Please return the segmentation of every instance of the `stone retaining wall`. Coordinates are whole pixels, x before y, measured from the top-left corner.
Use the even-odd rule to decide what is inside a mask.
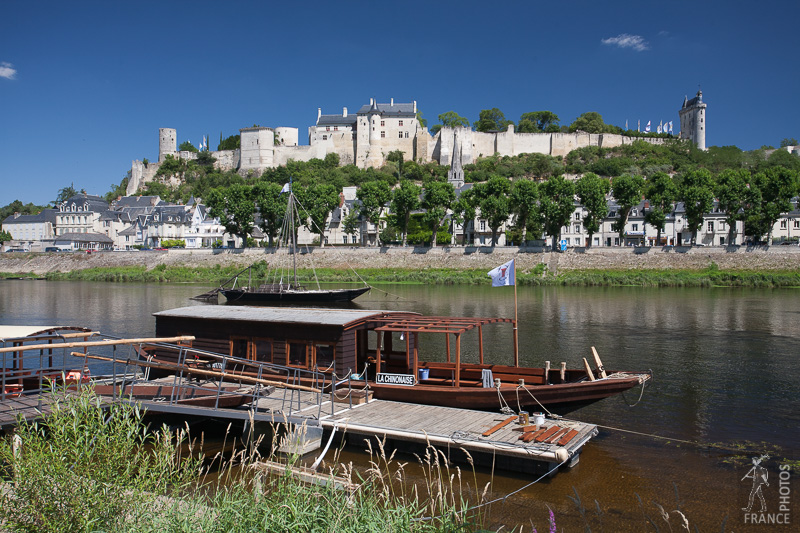
[[[490,269],[513,258],[517,258],[517,268],[521,271],[529,271],[544,262],[552,272],[587,269],[703,269],[715,262],[721,270],[783,270],[800,268],[800,249],[796,246],[771,246],[773,247],[617,248],[570,249],[563,253],[545,251],[540,248],[495,247],[441,247],[433,249],[424,247],[352,248],[333,247],[313,248],[299,259],[299,266],[307,268],[312,263],[317,268],[413,268]],[[0,253],[0,272],[45,274],[54,271],[66,271],[90,268],[144,265],[149,269],[161,264],[170,266],[211,267],[215,265],[239,265],[243,267],[260,260],[271,262],[278,260],[273,250],[253,248],[242,250],[182,250],[131,252],[69,253]],[[283,255],[285,251],[276,252]]]

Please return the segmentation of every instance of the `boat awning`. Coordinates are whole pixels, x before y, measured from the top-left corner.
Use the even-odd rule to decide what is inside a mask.
[[[503,318],[483,318],[461,317],[437,317],[413,316],[406,318],[401,318],[387,323],[382,326],[375,328],[375,331],[402,332],[461,334],[472,329],[482,326],[495,323],[513,323],[513,319]]]

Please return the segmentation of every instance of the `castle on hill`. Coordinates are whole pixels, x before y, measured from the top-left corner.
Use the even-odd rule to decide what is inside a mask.
[[[352,114],[345,106],[341,113],[325,114],[318,108],[316,123],[308,128],[309,145],[298,145],[299,129],[288,127],[253,127],[240,129],[240,149],[209,152],[216,159],[215,166],[222,170],[233,170],[245,175],[259,174],[268,169],[284,165],[289,161],[308,161],[315,158],[324,159],[327,154],[338,154],[341,165],[353,164],[360,168],[381,167],[391,151],[400,150],[406,159],[423,163],[434,162],[450,166],[456,153],[462,165],[474,163],[479,158],[493,155],[510,156],[532,153],[563,157],[575,149],[590,146],[611,148],[642,140],[655,144],[664,143],[663,138],[635,137],[609,133],[593,134],[584,132],[564,133],[517,133],[512,123],[505,131],[479,132],[466,128],[442,128],[433,136],[417,120],[417,103],[379,102],[371,99]],[[146,183],[153,180],[159,167],[168,156],[189,160],[197,158],[197,152],[177,151],[177,133],[175,129],[161,128],[159,132],[159,160],[155,163],[133,160],[127,194],[133,194]],[[697,96],[691,100],[685,99],[679,112],[681,128],[680,138],[688,139],[705,150],[705,105],[702,101],[702,93],[698,91]]]

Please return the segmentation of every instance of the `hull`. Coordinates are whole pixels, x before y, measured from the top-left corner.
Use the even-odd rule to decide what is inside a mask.
[[[225,297],[228,304],[256,305],[280,302],[293,303],[332,303],[349,302],[369,291],[371,287],[364,287],[356,289],[314,290],[302,290],[268,291],[260,292],[241,289],[224,289],[220,291]]]
[[[234,408],[249,403],[252,399],[251,395],[239,393],[234,394],[238,387],[223,387],[218,395],[216,388],[202,389],[204,388],[153,384],[129,384],[122,387],[117,387],[110,385],[95,385],[94,390],[98,395],[107,396],[130,397],[136,400],[161,401],[169,402],[173,398],[176,404],[206,407]]]
[[[548,410],[563,414],[611,396],[622,393],[644,383],[649,377],[645,375],[632,375],[631,377],[548,385],[526,385],[527,390],[517,389],[516,385],[501,385],[500,390],[504,403],[500,402],[497,389],[493,387],[486,388],[473,386],[440,386],[420,384],[410,387],[369,383],[375,398],[379,399],[466,409],[497,411],[506,404],[516,410],[518,404],[524,411],[541,411],[541,406],[545,406]]]

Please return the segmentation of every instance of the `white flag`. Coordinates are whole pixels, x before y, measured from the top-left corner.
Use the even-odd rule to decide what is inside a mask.
[[[207,147],[206,137],[204,136],[203,135],[202,148],[200,149],[206,149]]]
[[[672,134],[673,132],[673,123],[671,120],[669,123],[669,133]]]
[[[488,275],[492,280],[492,286],[497,287],[502,286],[515,285],[515,266],[513,258],[512,260],[502,265],[495,268],[488,273]]]
[[[290,191],[290,183],[285,183],[280,192],[281,195]]]
[[[662,133],[662,124],[659,124],[657,127],[657,133],[660,134]]]
[[[648,122],[645,128],[645,132],[650,132],[651,125],[651,121],[648,121]]]

